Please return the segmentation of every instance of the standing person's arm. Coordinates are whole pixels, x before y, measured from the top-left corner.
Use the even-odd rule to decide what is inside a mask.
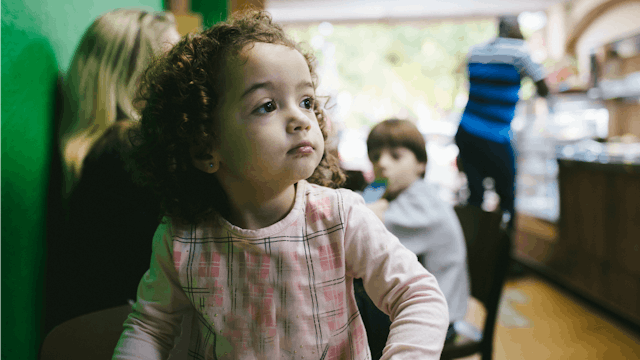
[[[530,77],[533,80],[536,87],[537,94],[541,97],[547,99],[547,105],[550,113],[554,112],[553,97],[549,98],[549,90],[545,80],[545,72],[541,65],[534,62],[531,58],[528,50],[525,46],[525,50],[522,52],[520,60],[517,64],[522,75]]]
[[[383,352],[382,360],[395,359],[439,359],[443,346],[447,328],[449,323],[447,304],[434,276],[425,270],[415,255],[401,244],[398,239],[387,230],[384,225],[366,206],[362,198],[350,192],[344,192],[345,204],[349,204],[346,209],[345,246],[347,273],[354,278],[362,278],[366,292],[378,308],[389,315],[392,322],[386,347]]]
[[[549,90],[544,79],[535,82],[535,83],[538,95],[541,97],[547,97],[549,93]]]
[[[518,63],[522,75],[530,77],[534,81],[537,91],[538,95],[542,97],[547,97],[549,93],[549,90],[544,79],[545,78],[545,74],[544,70],[541,65],[536,63],[532,60],[528,50],[523,50],[521,58]]]
[[[124,324],[124,329],[114,353],[113,359],[121,360],[146,359],[167,359],[174,345],[175,338],[180,335],[183,316],[193,306],[181,288],[174,265],[172,243],[172,228],[171,223],[159,225],[153,240],[153,252],[150,268],[141,280],[138,290],[138,297],[132,312]]]

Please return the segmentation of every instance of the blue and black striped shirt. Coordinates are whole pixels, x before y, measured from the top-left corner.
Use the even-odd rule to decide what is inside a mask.
[[[461,120],[460,126],[468,132],[476,136],[492,141],[501,143],[510,142],[510,124],[514,116],[515,106],[518,101],[521,78],[528,75],[536,82],[544,78],[544,72],[541,66],[532,61],[524,41],[516,39],[504,38],[498,38],[491,41],[472,48],[468,56],[468,69],[470,86],[469,93],[469,99]]]

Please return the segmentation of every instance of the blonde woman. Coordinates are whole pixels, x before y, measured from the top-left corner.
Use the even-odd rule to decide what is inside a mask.
[[[64,82],[65,105],[59,134],[62,159],[64,207],[59,224],[61,233],[50,234],[47,247],[46,298],[46,330],[60,323],[76,316],[106,308],[126,304],[127,300],[135,299],[138,280],[148,268],[151,246],[150,241],[157,226],[159,206],[149,192],[134,183],[133,172],[128,160],[132,147],[127,130],[137,124],[139,116],[133,102],[136,95],[140,76],[152,59],[167,50],[180,39],[173,16],[167,13],[125,9],[118,9],[100,16],[89,28],[81,39]],[[128,249],[127,255],[120,255],[122,247]]]
[[[81,176],[83,160],[93,145],[105,132],[109,126],[122,119],[137,120],[139,116],[133,104],[140,75],[153,57],[173,46],[181,38],[176,29],[174,17],[170,13],[152,12],[130,9],[116,9],[97,18],[84,34],[75,53],[64,81],[65,103],[59,134],[64,178],[63,183],[63,196],[67,198]]]

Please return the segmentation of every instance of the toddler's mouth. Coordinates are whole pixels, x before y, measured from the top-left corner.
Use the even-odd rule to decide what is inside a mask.
[[[296,145],[295,147],[288,151],[288,153],[295,154],[308,154],[313,153],[314,149],[311,143],[307,141],[305,141]]]

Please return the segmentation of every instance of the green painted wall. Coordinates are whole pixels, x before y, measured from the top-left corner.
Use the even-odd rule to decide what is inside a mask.
[[[60,71],[66,71],[78,41],[85,30],[98,15],[118,7],[137,7],[149,10],[162,10],[161,0],[112,0],[108,2],[79,0],[2,0],[1,111],[1,195],[2,329],[2,360],[35,359],[42,337],[43,279],[46,245],[46,219],[47,193],[53,138],[53,117],[56,81]]]
[[[47,35],[51,42],[62,71],[67,69],[75,50],[76,45],[87,28],[100,14],[119,8],[136,8],[151,11],[163,9],[162,0],[122,0],[100,1],[74,0],[24,0],[20,1],[10,0],[3,0],[3,19],[5,9],[4,2],[16,4],[9,7],[8,11],[22,15],[17,7],[22,7],[33,14],[36,20],[35,24],[43,34]]]
[[[46,198],[49,164],[49,149],[52,138],[53,93],[58,71],[58,63],[50,40],[39,27],[38,18],[23,2],[13,1],[2,1],[2,71],[1,80],[2,92],[1,115],[1,190],[2,306],[2,359],[34,358],[40,338],[44,258],[46,227]]]

